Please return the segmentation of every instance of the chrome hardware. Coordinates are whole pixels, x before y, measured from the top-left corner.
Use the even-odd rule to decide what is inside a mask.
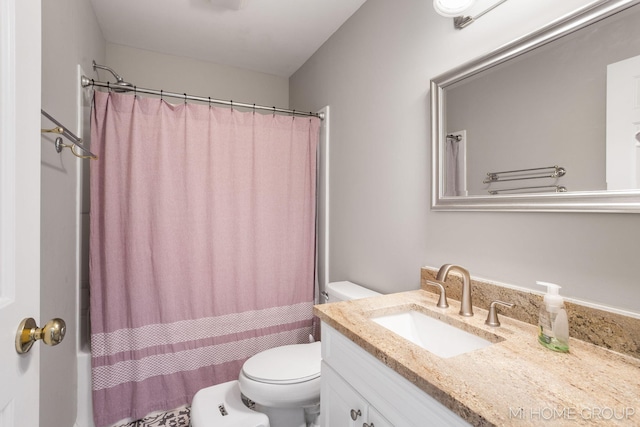
[[[108,71],[113,75],[116,80],[116,82],[113,87],[109,87],[116,92],[126,92],[130,88],[137,88],[131,83],[124,81],[122,77],[118,74],[111,68],[107,66],[96,64],[94,59],[92,64],[94,70],[98,69],[102,69]]]
[[[500,326],[500,324],[497,313],[496,304],[499,304],[510,308],[514,306],[514,304],[496,300],[496,301],[491,302],[487,318],[484,324],[491,326],[496,327]]]
[[[439,282],[444,283],[450,271],[456,271],[462,275],[463,279],[463,284],[461,300],[461,307],[459,313],[461,315],[467,317],[473,316],[471,297],[471,281],[469,271],[459,265],[445,264],[439,270],[436,277],[436,281]]]
[[[62,342],[66,332],[66,325],[63,319],[56,318],[52,319],[40,329],[33,318],[24,318],[19,326],[16,335],[15,344],[16,350],[19,354],[23,354],[29,351],[34,343],[38,340],[42,340],[46,345],[54,346]]]
[[[63,149],[64,148],[68,147],[66,146],[68,145],[64,144],[63,139],[60,137],[56,137],[54,143],[55,149],[57,153],[61,153]]]
[[[181,100],[188,100],[197,101],[210,104],[216,104],[237,107],[241,107],[254,110],[260,110],[272,112],[275,116],[276,112],[295,116],[316,117],[321,120],[325,120],[326,113],[322,112],[316,113],[299,111],[282,108],[277,108],[274,106],[267,106],[216,99],[209,97],[189,95],[182,93],[171,92],[162,90],[152,89],[137,87],[125,81],[121,81],[111,84],[109,82],[95,81],[83,75],[80,83],[82,87],[89,87],[93,88],[97,87],[106,88],[118,92],[130,92],[148,94],[166,98],[178,98]]]
[[[436,281],[426,280],[426,284],[438,287],[440,291],[439,299],[437,305],[438,308],[448,308],[449,306],[447,299],[445,287],[443,282]]]
[[[474,22],[478,19],[494,9],[500,5],[506,2],[508,0],[500,0],[490,7],[479,13],[474,17],[463,15],[454,17],[454,29],[460,30],[466,27]]]
[[[497,172],[488,172],[486,177],[482,182],[486,184],[494,182],[498,182],[533,179],[546,178],[558,178],[564,176],[566,173],[566,168],[555,165],[549,167],[535,168],[514,170]],[[547,172],[535,172],[538,171],[543,171],[547,169]],[[508,175],[505,177],[500,175]]]
[[[351,409],[350,413],[351,419],[355,421],[358,417],[362,415],[361,410],[357,410]]]
[[[363,426],[361,427],[375,427],[373,423],[369,424],[367,423],[363,423]]]
[[[41,114],[54,123],[56,127],[49,129],[45,129],[41,128],[41,133],[53,133],[61,135],[71,141],[71,145],[63,143],[63,139],[60,137],[56,137],[54,144],[57,152],[60,153],[63,148],[68,148],[71,150],[72,154],[81,159],[97,159],[97,156],[90,152],[83,144],[82,139],[78,137],[70,131],[54,118],[45,111],[41,109]],[[78,149],[82,150],[85,154],[75,151]]]
[[[557,179],[564,176],[567,172],[565,168],[556,165],[547,167],[515,170],[496,172],[488,172],[486,177],[482,182],[488,184],[496,182],[523,180],[546,178],[552,178]],[[520,191],[535,192],[540,192],[552,190],[558,193],[567,191],[566,187],[559,185],[539,185],[537,186],[525,186],[519,187],[488,190],[488,194],[495,195],[504,192]]]
[[[536,192],[543,192],[551,190],[557,193],[563,193],[568,191],[565,186],[555,185],[547,185],[545,186],[536,186],[518,187],[508,188],[493,190],[488,190],[488,193],[492,195],[497,195],[504,192],[521,191],[525,190],[532,193],[532,190],[536,190]]]
[[[324,291],[323,290],[320,294],[326,304],[329,300],[329,296],[328,292]]]

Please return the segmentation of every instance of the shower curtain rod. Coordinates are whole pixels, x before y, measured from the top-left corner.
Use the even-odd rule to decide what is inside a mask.
[[[81,86],[86,87],[91,86],[112,89],[122,92],[129,92],[149,94],[160,96],[161,98],[166,97],[177,98],[187,100],[198,101],[213,104],[218,104],[232,107],[241,107],[256,110],[261,110],[289,114],[295,116],[316,117],[324,121],[324,113],[303,112],[294,110],[251,104],[223,100],[206,97],[196,96],[160,90],[141,88],[134,86],[125,86],[114,84],[107,82],[95,81],[85,76],[81,76]]]

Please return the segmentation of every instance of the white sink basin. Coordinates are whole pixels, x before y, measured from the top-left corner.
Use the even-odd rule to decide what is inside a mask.
[[[428,351],[440,357],[445,358],[451,357],[489,346],[492,342],[460,329],[415,310],[410,310],[405,312],[370,317],[373,321]]]

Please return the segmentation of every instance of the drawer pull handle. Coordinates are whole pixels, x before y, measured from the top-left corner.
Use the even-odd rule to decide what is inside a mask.
[[[357,410],[351,409],[350,413],[351,419],[355,421],[358,417],[362,415],[361,411],[359,410]]]

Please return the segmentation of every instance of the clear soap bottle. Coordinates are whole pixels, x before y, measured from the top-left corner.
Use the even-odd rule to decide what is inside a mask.
[[[538,340],[542,345],[552,350],[559,352],[569,352],[569,336],[568,317],[564,307],[564,300],[559,294],[560,286],[552,283],[536,281],[538,285],[547,286],[547,292],[544,297],[544,303],[540,310]]]

